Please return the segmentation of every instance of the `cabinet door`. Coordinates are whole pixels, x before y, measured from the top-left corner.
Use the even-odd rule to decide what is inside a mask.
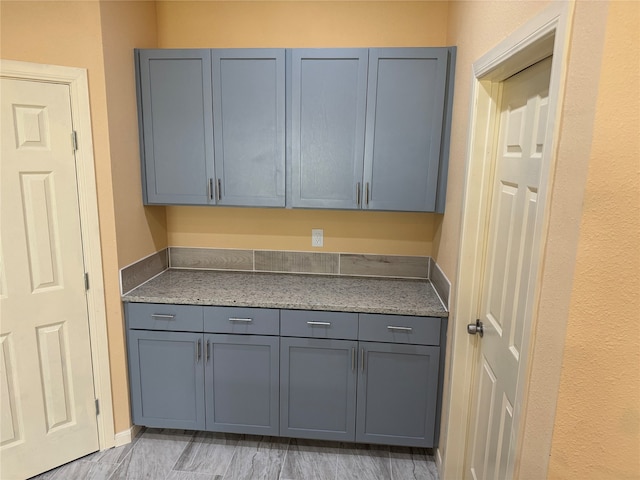
[[[378,210],[435,211],[448,65],[448,48],[394,48],[389,49],[371,49],[369,55],[369,65],[364,173],[365,191],[364,207]]]
[[[212,51],[214,133],[216,182],[215,187],[218,205],[254,206],[284,206],[285,202],[285,51],[281,49],[223,49]]]
[[[210,202],[208,178],[213,177],[213,129],[211,105],[211,67],[210,50],[138,50],[138,83],[139,113],[142,139],[141,143],[143,163],[143,183],[144,201],[148,204],[206,204]]]
[[[279,369],[279,338],[269,336],[205,334],[205,356],[206,368],[205,379],[206,401],[206,429],[212,431],[241,433],[263,435],[278,435]]]
[[[299,338],[281,338],[281,369],[280,382],[281,388],[280,405],[281,419],[280,434],[284,436],[330,440],[354,441],[355,435],[356,379],[356,354],[357,342],[340,340]]]
[[[165,332],[134,330],[129,330],[128,337],[129,369],[133,424],[152,427],[188,429],[205,429],[204,381],[204,364],[202,356],[202,334],[177,332]]]
[[[291,53],[291,146],[292,150],[291,163],[292,206],[351,209],[360,208],[357,189],[361,188],[366,104],[367,49],[294,49]]]
[[[439,347],[365,342],[360,342],[361,365],[358,381],[357,422],[356,441],[360,442],[425,447],[433,447],[438,384]]]

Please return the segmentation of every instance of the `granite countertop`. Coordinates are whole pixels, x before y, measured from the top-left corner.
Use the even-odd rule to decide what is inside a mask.
[[[183,304],[317,310],[425,316],[447,317],[448,313],[429,281],[385,278],[266,273],[176,269],[170,269],[124,295],[121,300],[128,302]]]

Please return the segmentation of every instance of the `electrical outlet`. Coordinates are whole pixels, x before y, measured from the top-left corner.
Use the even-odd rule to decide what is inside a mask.
[[[323,229],[312,229],[312,247],[323,247]]]

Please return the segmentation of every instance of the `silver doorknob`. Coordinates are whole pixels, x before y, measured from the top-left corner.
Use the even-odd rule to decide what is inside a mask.
[[[484,333],[483,330],[483,324],[478,318],[475,323],[476,324],[468,324],[467,327],[467,332],[472,335],[479,334],[482,338]]]

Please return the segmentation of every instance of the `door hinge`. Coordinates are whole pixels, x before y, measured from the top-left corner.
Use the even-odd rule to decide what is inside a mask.
[[[85,287],[86,291],[90,290],[89,289],[89,275],[86,271],[84,275]]]
[[[95,399],[96,416],[100,414],[99,400],[97,399]]]
[[[72,130],[71,137],[73,152],[77,151],[78,149],[77,132]]]

